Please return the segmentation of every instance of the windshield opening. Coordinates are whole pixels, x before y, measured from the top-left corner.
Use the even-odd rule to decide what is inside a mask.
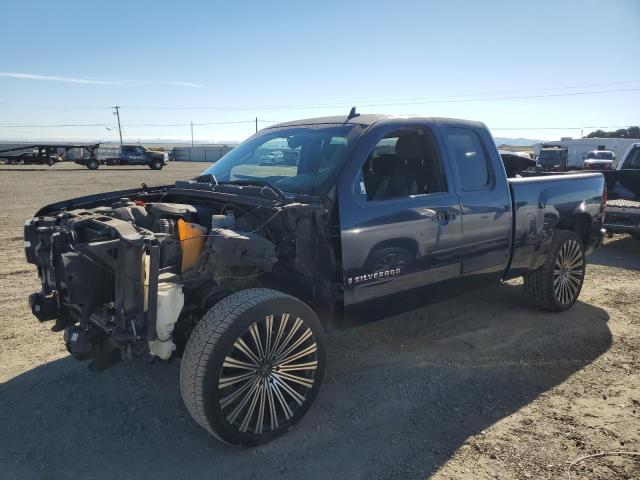
[[[586,155],[586,159],[593,159],[612,160],[613,158],[613,153],[608,151],[591,151]]]
[[[313,194],[318,192],[342,163],[348,148],[361,131],[361,127],[354,124],[348,125],[313,125],[302,127],[292,127],[260,132],[235,148],[213,165],[203,172],[203,175],[213,174],[219,183],[239,181],[267,181],[285,192],[304,194]]]
[[[541,150],[540,154],[539,155],[540,158],[545,158],[554,159],[561,158],[562,154],[562,150]]]

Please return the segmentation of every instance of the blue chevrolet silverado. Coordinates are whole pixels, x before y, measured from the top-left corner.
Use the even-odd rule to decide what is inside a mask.
[[[224,442],[246,446],[264,443],[287,431],[306,413],[318,391],[327,362],[324,329],[341,326],[351,310],[408,294],[425,299],[439,295],[445,285],[465,283],[467,289],[524,276],[524,291],[533,305],[550,312],[562,312],[576,303],[585,277],[585,257],[600,243],[605,189],[603,174],[593,173],[522,178],[512,164],[506,170],[489,131],[482,123],[442,118],[417,118],[358,115],[353,111],[347,116],[310,119],[280,124],[258,132],[195,178],[164,186],[98,194],[45,206],[25,224],[26,259],[37,266],[42,288],[28,299],[34,314],[40,321],[54,321],[52,330],[63,332],[67,348],[76,359],[91,360],[90,369],[101,371],[117,361],[137,355],[160,359],[181,358],[180,386],[186,407],[197,423]],[[276,152],[294,160],[285,164],[264,164],[264,155]]]

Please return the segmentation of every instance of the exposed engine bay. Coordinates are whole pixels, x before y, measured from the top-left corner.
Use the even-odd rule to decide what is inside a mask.
[[[314,284],[304,292],[295,292],[311,301],[321,290],[325,296],[332,289],[321,282],[313,283],[315,255],[297,255],[303,242],[305,252],[325,233],[318,234],[319,208],[307,204],[274,202],[256,206],[233,201],[227,202],[210,199],[192,198],[193,202],[183,203],[185,196],[168,195],[165,189],[163,193],[133,195],[88,208],[67,208],[37,216],[25,223],[25,248],[28,262],[37,264],[43,290],[30,296],[29,302],[34,314],[40,321],[56,320],[53,331],[63,331],[67,348],[77,359],[93,359],[92,368],[100,370],[123,358],[136,354],[147,354],[165,360],[181,352],[198,318],[219,300],[240,289],[258,287],[265,282],[281,284],[284,291]],[[320,230],[328,232],[328,226],[320,226]]]

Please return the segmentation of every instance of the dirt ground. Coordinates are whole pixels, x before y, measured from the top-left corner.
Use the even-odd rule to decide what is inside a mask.
[[[256,478],[435,479],[564,479],[568,463],[586,455],[608,451],[640,451],[640,242],[625,236],[615,236],[591,258],[579,303],[563,314],[541,313],[528,306],[517,281],[440,302],[329,335],[329,363],[323,386],[310,412],[290,433],[261,448],[241,449],[222,445],[193,422],[181,402],[178,384],[179,362],[147,365],[142,361],[124,362],[98,375],[68,356],[60,336],[29,314],[26,296],[39,288],[34,266],[26,264],[22,248],[22,225],[41,205],[80,195],[192,177],[203,169],[202,165],[172,164],[163,170],[104,168],[92,172],[72,165],[0,167],[0,450],[0,479],[117,479],[121,478],[188,479]],[[640,479],[640,457],[611,456],[581,461],[572,472],[572,479]]]

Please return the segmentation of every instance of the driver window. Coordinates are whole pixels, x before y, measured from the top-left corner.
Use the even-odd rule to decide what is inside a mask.
[[[429,194],[447,191],[440,157],[431,133],[422,129],[407,129],[395,131],[381,139],[376,145],[363,166],[362,171],[364,190],[362,194],[366,193],[367,201],[375,201]]]

